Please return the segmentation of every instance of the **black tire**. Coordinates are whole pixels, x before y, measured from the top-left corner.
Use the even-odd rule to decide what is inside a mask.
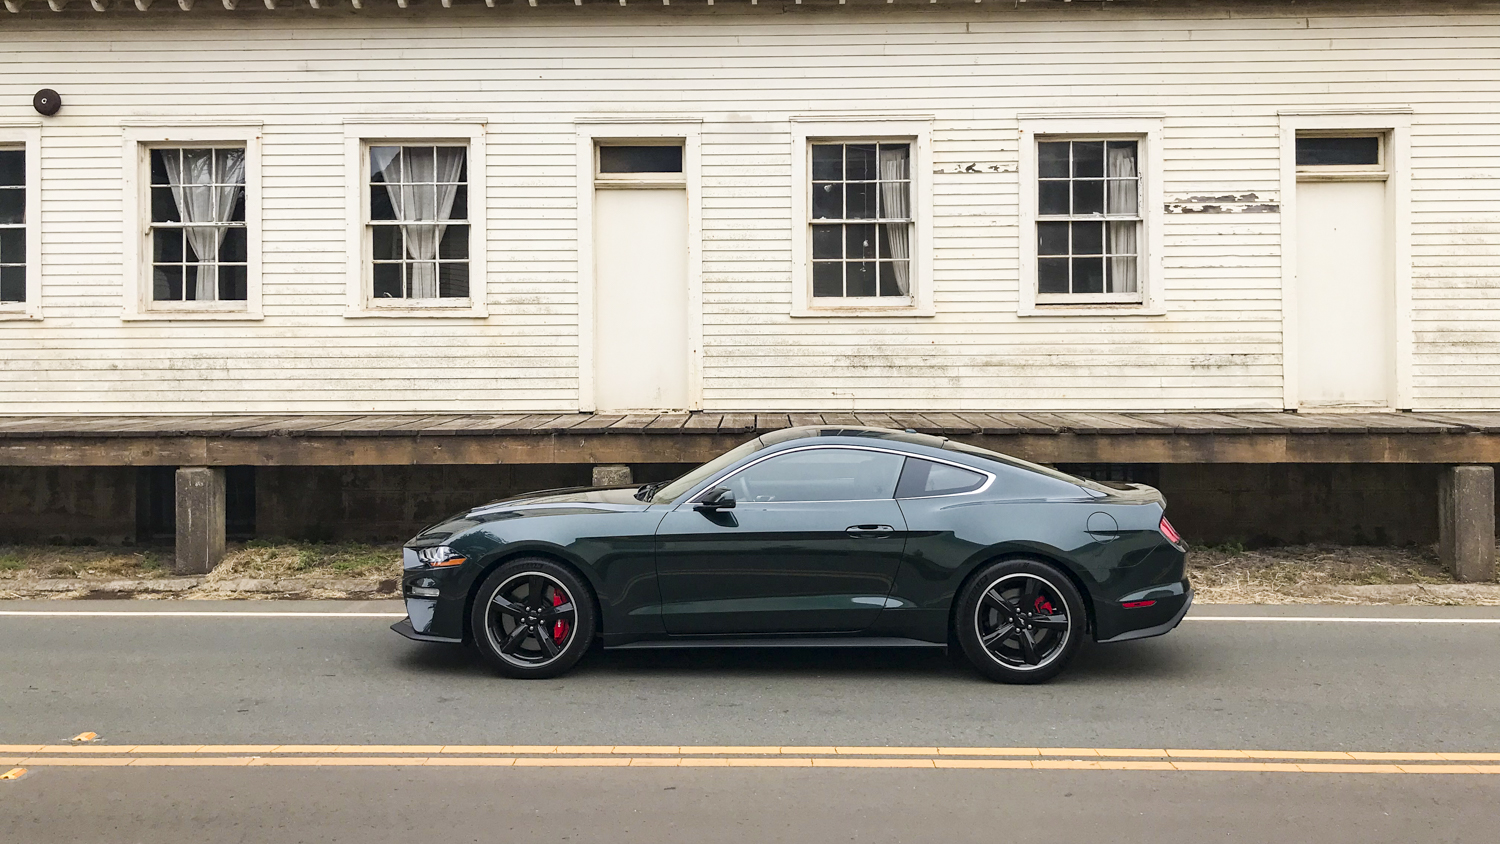
[[[1012,559],[989,565],[972,577],[959,595],[954,620],[956,636],[970,663],[988,678],[1002,683],[1031,684],[1046,682],[1061,672],[1076,652],[1086,634],[1086,611],[1083,599],[1071,580],[1054,566],[1036,560]]]
[[[522,558],[505,563],[485,578],[476,596],[470,620],[474,644],[490,666],[504,676],[521,679],[541,679],[559,676],[572,668],[589,649],[598,628],[592,593],[585,581],[571,569],[546,558]]]

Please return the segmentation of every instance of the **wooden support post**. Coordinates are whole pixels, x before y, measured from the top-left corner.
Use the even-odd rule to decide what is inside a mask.
[[[1443,473],[1439,490],[1439,556],[1459,581],[1489,581],[1495,579],[1495,535],[1496,520],[1494,470],[1490,465],[1462,465],[1450,467]]]
[[[176,505],[176,549],[174,571],[179,574],[204,574],[212,570],[222,559],[225,553],[226,533],[226,495],[224,471],[222,467],[185,467],[177,469],[175,479]]]
[[[593,467],[592,474],[592,485],[598,487],[627,485],[632,483],[632,473],[629,465],[598,465]]]

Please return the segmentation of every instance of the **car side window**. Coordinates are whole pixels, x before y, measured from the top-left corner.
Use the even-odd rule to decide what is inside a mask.
[[[718,485],[730,489],[738,502],[808,502],[889,499],[893,496],[902,468],[904,457],[886,452],[839,448],[819,448],[792,452],[772,457],[754,465]]]
[[[917,458],[907,458],[896,492],[896,498],[910,498],[957,494],[979,489],[986,482],[986,476],[980,473],[950,465]]]

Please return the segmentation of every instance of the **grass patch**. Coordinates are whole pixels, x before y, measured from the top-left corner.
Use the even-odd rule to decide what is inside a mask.
[[[229,545],[224,561],[214,570],[211,579],[247,578],[270,579],[311,576],[350,578],[399,578],[401,554],[399,545],[352,543],[304,543],[255,541]],[[66,546],[20,545],[0,547],[0,579],[12,580],[26,578],[150,579],[173,576],[171,549],[98,546]]]

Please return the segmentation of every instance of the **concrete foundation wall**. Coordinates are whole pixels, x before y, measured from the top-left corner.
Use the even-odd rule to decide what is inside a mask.
[[[1158,468],[1158,486],[1168,498],[1168,517],[1190,542],[1215,544],[1232,541],[1254,546],[1324,542],[1365,545],[1398,545],[1436,543],[1438,536],[1437,489],[1441,466],[1398,464],[1273,464],[1163,465]]]
[[[83,543],[116,544],[133,541],[136,533],[136,469],[132,467],[0,467],[0,543],[43,542],[60,544]]]

